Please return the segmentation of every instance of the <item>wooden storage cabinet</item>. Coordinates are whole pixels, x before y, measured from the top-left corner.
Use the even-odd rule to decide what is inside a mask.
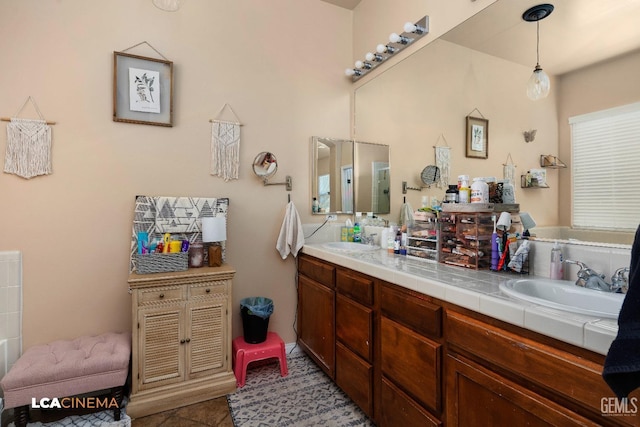
[[[380,325],[379,329],[381,388],[381,404],[377,415],[381,426],[394,426],[399,424],[395,420],[412,418],[407,414],[412,414],[427,425],[439,425],[442,411],[442,308],[418,294],[387,283],[380,283]],[[399,404],[389,404],[395,401]],[[409,425],[415,425],[408,420]]]
[[[374,302],[374,282],[372,278],[358,273],[339,268],[336,272],[336,366],[335,379],[338,386],[342,388],[369,417],[373,418],[374,414],[373,393],[373,365],[374,359],[373,355],[374,313],[372,306]]]
[[[235,391],[236,383],[231,364],[231,288],[234,269],[227,265],[220,267],[191,269],[179,272],[129,275],[129,285],[132,297],[132,390],[126,413],[134,418],[218,397]]]
[[[298,259],[298,343],[333,380],[335,378],[335,267],[311,257],[301,254]]]
[[[492,213],[470,213],[442,212],[440,219],[440,250],[439,261],[447,264],[474,269],[489,269],[491,264],[491,239],[493,228]]]

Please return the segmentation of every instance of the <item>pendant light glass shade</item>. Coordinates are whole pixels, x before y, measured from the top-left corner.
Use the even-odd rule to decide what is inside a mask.
[[[180,8],[182,0],[152,0],[153,4],[158,8],[162,10],[172,12],[176,11]]]
[[[527,96],[532,100],[536,100],[541,99],[547,97],[550,91],[550,80],[548,76],[542,69],[538,64],[536,66],[527,84]]]

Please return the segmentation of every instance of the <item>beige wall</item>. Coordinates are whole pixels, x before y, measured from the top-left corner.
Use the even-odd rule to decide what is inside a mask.
[[[531,168],[538,168],[540,154],[557,152],[557,120],[555,91],[545,99],[533,103],[526,97],[525,86],[532,69],[438,39],[390,70],[359,88],[355,95],[355,133],[358,140],[389,144],[391,152],[391,221],[397,221],[404,196],[401,192],[401,181],[407,181],[409,186],[420,187],[420,173],[426,165],[435,164],[434,146],[448,144],[451,148],[451,167],[449,183],[456,184],[458,175],[503,177],[503,166],[510,154],[517,167],[516,197],[523,211],[528,211],[539,225],[555,225],[557,221],[557,209],[558,188],[556,171],[548,171],[549,189],[520,189],[519,176]],[[465,116],[470,115],[488,118],[488,159],[465,158]],[[446,188],[434,188],[407,192],[406,199],[415,208],[421,206],[422,195],[443,199]],[[526,143],[521,132],[537,128],[537,135],[534,142]]]
[[[311,220],[309,190],[309,140],[311,135],[349,135],[349,83],[341,72],[351,60],[352,12],[317,0],[281,0],[187,1],[179,12],[169,13],[156,9],[150,0],[110,0],[106,2],[79,0],[4,0],[0,2],[0,94],[0,116],[10,116],[18,110],[28,96],[32,96],[47,119],[58,122],[53,128],[53,174],[26,180],[10,174],[0,174],[0,193],[2,202],[0,250],[21,250],[24,257],[24,348],[55,339],[130,328],[130,297],[127,291],[128,260],[134,195],[185,195],[230,198],[227,262],[237,268],[233,298],[236,307],[242,297],[262,295],[275,299],[275,310],[270,326],[288,342],[295,341],[293,327],[296,302],[294,260],[282,260],[274,248],[288,197],[283,186],[264,187],[249,165],[257,153],[266,149],[276,154],[280,167],[274,181],[293,176],[292,198],[306,223]],[[146,40],[175,65],[175,125],[171,128],[112,122],[113,51],[120,51]],[[226,102],[230,104],[244,124],[242,130],[240,180],[227,183],[209,174],[210,122]],[[157,58],[152,49],[143,46],[129,52]],[[234,336],[241,334],[240,311],[234,313]],[[2,125],[0,148],[3,160],[7,136]],[[36,117],[35,110],[27,107],[21,117]]]
[[[273,180],[293,176],[292,198],[306,223],[318,220],[310,215],[309,136],[345,137],[350,135],[350,103],[354,86],[341,72],[362,54],[360,46],[375,46],[408,21],[430,14],[432,37],[441,34],[494,1],[490,0],[443,2],[432,0],[399,4],[388,0],[367,0],[353,12],[316,0],[280,0],[188,1],[178,13],[167,13],[154,8],[150,0],[112,0],[105,2],[78,0],[0,0],[0,70],[0,116],[13,115],[29,95],[33,96],[46,118],[57,122],[53,129],[53,174],[28,180],[0,173],[2,205],[0,250],[21,250],[24,257],[24,348],[55,339],[130,328],[130,301],[126,283],[133,203],[136,194],[230,197],[227,262],[237,268],[233,299],[236,306],[242,297],[260,295],[274,298],[276,308],[269,327],[293,343],[296,301],[294,260],[281,261],[274,247],[287,199],[283,186],[264,187],[251,171],[251,161],[259,151],[268,150],[277,155],[280,170]],[[112,122],[112,51],[122,51],[145,40],[175,64],[174,128]],[[229,103],[245,125],[242,129],[240,180],[227,183],[209,174],[210,122],[224,104]],[[157,57],[153,49],[142,45],[129,53]],[[379,27],[383,39],[366,26],[370,20],[389,23]],[[240,315],[234,312],[234,336],[241,333]],[[27,107],[20,117],[36,117],[35,110]],[[6,136],[0,133],[0,151],[4,151]],[[352,33],[367,38],[352,44]]]
[[[560,170],[560,188],[561,194],[570,195],[572,190],[570,162],[571,158],[571,135],[568,121],[570,117],[619,106],[640,101],[640,84],[638,84],[638,71],[640,67],[640,52],[636,52],[626,55],[570,73],[560,76],[558,85],[559,91],[558,117],[559,123],[559,158],[568,164],[569,168]],[[560,219],[559,225],[571,226],[571,197],[560,197],[559,202]],[[629,233],[628,239],[633,239],[633,233]]]

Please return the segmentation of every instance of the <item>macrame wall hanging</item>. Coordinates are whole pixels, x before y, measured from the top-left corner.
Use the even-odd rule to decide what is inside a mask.
[[[242,125],[232,108],[226,102],[215,118],[210,120],[212,124],[211,155],[211,166],[210,175],[219,176],[223,178],[225,182],[234,179],[238,179],[239,165],[240,141],[240,128]],[[221,119],[223,111],[228,107],[235,120],[231,121]]]
[[[503,164],[503,178],[509,181],[515,188],[515,170],[516,166],[513,162],[513,160],[510,153],[509,153],[505,164]]]
[[[11,173],[27,179],[41,175],[47,175],[52,172],[51,151],[51,126],[56,122],[49,122],[45,120],[32,97],[30,95],[23,105],[12,118],[1,118],[1,120],[10,122],[7,126],[7,140],[4,169],[4,173]],[[17,117],[29,101],[32,103],[41,119],[25,119]]]
[[[435,151],[436,165],[440,171],[440,178],[436,184],[438,188],[448,188],[450,174],[451,162],[451,150],[443,134],[441,134],[438,138],[434,147]],[[445,145],[438,145],[441,138],[443,140]]]

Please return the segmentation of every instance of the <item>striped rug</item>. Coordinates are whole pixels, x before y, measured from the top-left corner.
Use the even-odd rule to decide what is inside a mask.
[[[245,386],[227,396],[232,419],[236,427],[244,427],[325,426],[329,427],[360,426],[375,426],[368,418],[307,355],[301,352],[287,355],[288,376],[282,378],[276,361],[273,363],[249,365]]]

